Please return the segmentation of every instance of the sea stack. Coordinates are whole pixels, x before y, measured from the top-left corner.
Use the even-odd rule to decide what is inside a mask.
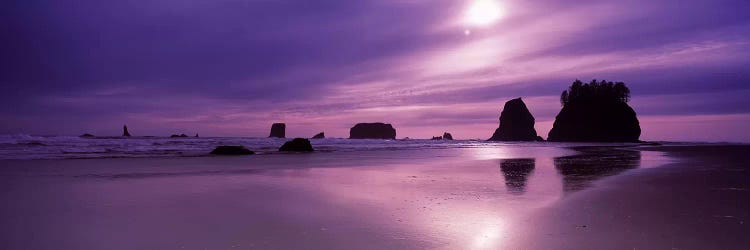
[[[325,138],[325,136],[324,132],[321,132],[317,134],[312,137],[312,139],[321,139]]]
[[[598,82],[594,79],[591,83],[584,84],[577,79],[569,89],[562,93],[561,98],[562,109],[556,117],[553,127],[550,131],[548,141],[585,142],[638,142],[641,130],[635,111],[627,103],[630,97],[630,91],[623,82],[616,83],[604,81]]]
[[[534,127],[535,123],[535,119],[520,97],[506,102],[499,118],[499,126],[489,140],[492,141],[533,141],[540,140]]]
[[[447,132],[444,132],[443,136],[441,137],[445,140],[453,140],[453,138],[451,134]]]
[[[211,150],[211,154],[218,155],[250,155],[254,154],[254,152],[248,149],[243,146],[217,146],[212,152]]]
[[[310,152],[314,151],[314,150],[309,140],[304,138],[294,138],[293,140],[285,142],[279,149],[279,151],[286,152]]]
[[[285,138],[285,127],[286,127],[284,123],[274,123],[272,125],[269,137],[284,138]]]
[[[125,137],[130,137],[131,135],[128,130],[127,126],[125,124],[123,127],[123,132],[122,136]]]
[[[396,131],[391,124],[379,123],[359,123],[350,129],[350,139],[395,139],[396,135]]]

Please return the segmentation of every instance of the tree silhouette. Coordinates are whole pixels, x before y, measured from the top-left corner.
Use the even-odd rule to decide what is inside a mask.
[[[630,99],[630,91],[624,82],[613,82],[604,80],[598,81],[595,79],[588,83],[584,83],[577,79],[571,85],[568,90],[562,92],[560,98],[560,103],[564,106],[568,103],[576,101],[589,102],[607,101],[622,102],[627,103]]]

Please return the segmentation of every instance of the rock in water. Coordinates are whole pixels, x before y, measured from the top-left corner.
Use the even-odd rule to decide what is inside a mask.
[[[396,135],[396,131],[391,124],[377,123],[359,123],[350,129],[350,139],[395,139]]]
[[[293,140],[285,142],[279,149],[279,151],[294,152],[310,152],[314,151],[314,150],[309,140],[304,138],[294,138]]]
[[[435,136],[434,138],[433,136],[431,140],[441,140],[444,138],[441,136]]]
[[[548,137],[548,141],[587,142],[638,142],[641,131],[635,111],[626,103],[622,102],[608,102],[570,102],[564,106],[556,118]]]
[[[494,141],[533,141],[538,140],[538,137],[534,127],[535,122],[534,118],[521,98],[517,98],[506,102],[501,113],[499,126],[489,140]]]
[[[269,137],[284,138],[285,138],[285,127],[286,127],[284,123],[274,123],[273,125],[272,123],[271,131]]]
[[[79,137],[84,138],[94,138],[95,136],[91,134],[87,133],[84,134],[79,136]]]
[[[185,134],[183,134],[177,135],[177,134],[173,134],[169,137],[172,138],[184,138],[189,137]]]
[[[441,137],[445,140],[453,140],[453,138],[451,134],[447,132],[444,132],[443,136]]]
[[[548,140],[553,141],[584,142],[638,142],[641,130],[636,113],[627,103],[630,98],[630,91],[625,84],[621,82],[593,81],[585,84],[577,80],[572,84],[570,88],[562,93],[561,97],[562,109],[556,117],[553,127],[549,133]]]
[[[123,127],[123,134],[122,136],[126,137],[130,137],[131,135],[128,130],[127,126],[125,124]]]
[[[324,132],[321,132],[317,134],[312,137],[312,139],[321,139],[325,138]]]
[[[217,146],[212,152],[211,150],[211,154],[218,155],[250,155],[254,154],[254,152],[248,149],[243,146]]]

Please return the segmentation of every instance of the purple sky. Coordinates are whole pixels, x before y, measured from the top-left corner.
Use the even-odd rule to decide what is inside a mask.
[[[631,104],[639,115],[645,140],[714,141],[750,141],[750,3],[746,0],[636,0],[630,1],[496,0],[504,15],[493,25],[472,26],[465,23],[465,13],[473,0],[326,0],[308,1],[276,0],[155,0],[151,1],[69,0],[47,1],[13,0],[0,2],[0,71],[0,133],[118,135],[122,125],[127,123],[134,135],[200,134],[206,136],[267,136],[272,122],[287,122],[287,135],[308,137],[323,130],[329,136],[346,137],[353,123],[381,121],[391,123],[398,129],[398,137],[427,138],[449,130],[458,138],[488,138],[497,126],[498,116],[505,101],[521,96],[537,119],[537,131],[545,137],[560,107],[558,96],[574,79],[603,79],[626,82],[634,95]]]

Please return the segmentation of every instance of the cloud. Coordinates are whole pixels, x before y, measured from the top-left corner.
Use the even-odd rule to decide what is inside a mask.
[[[292,125],[289,132],[303,136],[323,130],[328,134],[345,137],[348,127],[359,121],[383,121],[396,123],[401,135],[424,138],[447,129],[472,138],[492,134],[503,102],[522,95],[537,118],[540,134],[545,134],[559,108],[556,98],[575,78],[626,81],[634,93],[632,104],[643,116],[736,115],[749,113],[750,103],[742,98],[750,86],[750,61],[744,54],[750,47],[750,21],[743,17],[750,9],[746,1],[576,1],[503,1],[506,16],[494,27],[472,28],[471,35],[463,35],[462,15],[466,3],[451,1],[244,1],[240,0],[198,1],[163,0],[143,2],[85,0],[48,3],[21,1],[2,4],[0,35],[8,38],[0,53],[7,56],[0,58],[0,117],[5,118],[0,133],[51,133],[76,134],[89,131],[115,132],[122,123],[136,124],[148,133],[164,134],[182,130],[194,130],[219,135],[264,136],[271,122],[284,121]]]

